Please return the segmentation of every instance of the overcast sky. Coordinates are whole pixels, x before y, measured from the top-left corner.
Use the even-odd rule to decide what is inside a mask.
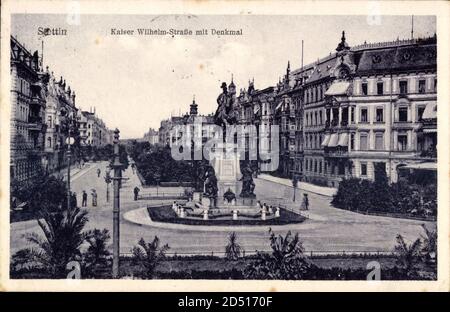
[[[78,26],[67,25],[66,15],[12,15],[12,34],[32,52],[41,49],[41,40],[44,40],[44,64],[58,77],[62,75],[77,95],[77,106],[85,110],[95,106],[97,114],[103,119],[108,127],[121,129],[121,138],[141,137],[150,127],[158,128],[161,120],[170,116],[188,111],[194,93],[201,113],[208,114],[215,110],[221,81],[229,81],[233,72],[237,90],[248,86],[248,80],[254,77],[256,89],[260,89],[275,84],[285,72],[287,61],[291,61],[291,70],[301,66],[301,40],[304,40],[304,64],[325,56],[335,49],[344,29],[350,46],[368,42],[387,41],[411,37],[411,16],[382,16],[379,25],[370,25],[366,16],[187,16],[83,15]],[[242,29],[243,36],[159,36],[114,36],[110,34],[112,28],[135,29],[139,28],[182,29],[187,28],[194,31],[198,29]],[[436,30],[435,17],[414,16],[414,37],[432,36]],[[38,27],[67,28],[67,36],[38,36]]]

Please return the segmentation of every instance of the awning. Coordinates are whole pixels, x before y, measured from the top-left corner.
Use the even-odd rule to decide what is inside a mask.
[[[437,129],[435,128],[425,128],[424,130],[423,128],[423,133],[437,133]]]
[[[338,134],[335,133],[331,135],[330,140],[328,144],[328,147],[336,147],[338,143],[339,139],[339,138]]]
[[[437,170],[437,163],[435,162],[423,162],[425,163],[410,164],[403,166],[399,167],[399,169],[409,169],[432,170]]]
[[[282,101],[277,105],[276,110],[277,111],[280,109],[284,102]]]
[[[344,82],[340,81],[342,82],[336,82],[332,83],[332,84],[325,93],[325,95],[333,96],[334,95],[346,95],[347,93],[347,91],[350,85],[350,82]]]
[[[328,145],[330,139],[330,135],[328,134],[326,134],[323,141],[322,140],[321,146],[324,147]]]
[[[424,111],[422,115],[422,119],[436,119],[437,117],[437,103],[428,103],[426,106]]]
[[[259,112],[260,108],[259,106],[255,106],[254,109],[254,113],[255,115]]]
[[[348,146],[348,134],[346,133],[341,133],[339,136],[339,140],[337,145],[340,146]]]

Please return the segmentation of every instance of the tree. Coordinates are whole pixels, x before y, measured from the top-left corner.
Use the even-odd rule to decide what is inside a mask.
[[[143,278],[148,279],[152,279],[154,275],[155,269],[161,260],[165,258],[165,253],[171,248],[166,244],[160,247],[160,240],[156,235],[151,243],[146,243],[142,237],[139,241],[137,246],[133,247],[132,252],[133,256],[132,260],[133,264],[137,265],[138,269],[137,274]]]
[[[423,228],[425,232],[425,236],[421,235],[421,237],[423,241],[422,252],[426,261],[429,262],[434,261],[434,259],[437,259],[437,231],[435,230],[430,230],[424,225],[426,224],[422,224],[422,228]]]
[[[66,265],[73,260],[77,261],[81,260],[81,256],[80,247],[91,234],[88,232],[82,232],[88,220],[86,211],[76,207],[69,209],[61,209],[56,212],[49,212],[46,208],[39,212],[42,218],[37,220],[40,227],[44,234],[43,237],[35,233],[30,233],[25,235],[26,239],[35,246],[18,251],[12,258],[12,266],[14,269],[27,268],[39,268],[43,270],[52,278],[64,278],[66,273]]]
[[[227,259],[235,261],[236,260],[240,257],[242,248],[241,247],[238,243],[237,240],[237,233],[233,232],[229,234],[228,239],[228,243],[225,249],[225,251]]]
[[[289,230],[285,237],[281,236],[282,235],[277,236],[269,229],[270,237],[270,245],[272,249],[272,253],[257,252],[256,261],[248,265],[244,271],[244,277],[251,279],[276,279],[293,280],[302,279],[308,272],[311,266],[310,265],[303,253],[304,249],[297,233],[293,236]]]
[[[107,248],[107,243],[110,239],[110,235],[107,229],[100,230],[95,228],[93,231],[90,231],[86,240],[89,245],[88,249],[86,251],[83,255],[83,272],[88,276],[93,277],[98,270],[108,266],[109,260],[111,254]]]
[[[45,209],[45,210],[53,212],[59,210],[66,200],[67,192],[66,184],[61,177],[57,177],[46,175],[41,175],[23,182],[19,182],[14,180],[11,183],[11,197],[15,198],[20,202],[27,202],[29,210],[36,213]]]
[[[408,245],[400,234],[396,236],[397,245],[394,248],[394,252],[396,255],[397,263],[405,272],[407,276],[412,277],[416,276],[416,271],[415,267],[421,258],[421,244],[422,244],[420,239],[416,239],[412,244]]]
[[[382,211],[387,212],[392,210],[392,199],[391,192],[386,172],[386,168],[384,163],[374,163],[374,173],[375,179],[371,186],[372,186],[371,199],[371,203],[374,210]]]

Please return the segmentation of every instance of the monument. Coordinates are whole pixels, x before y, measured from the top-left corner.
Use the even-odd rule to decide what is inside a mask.
[[[210,160],[211,168],[206,176],[203,196],[201,202],[203,207],[207,207],[210,209],[216,209],[231,213],[237,209],[257,209],[256,204],[256,196],[254,193],[255,184],[253,181],[253,171],[248,163],[241,161],[240,156],[235,138],[227,138],[227,133],[228,127],[235,125],[238,119],[238,112],[233,98],[228,91],[226,82],[221,84],[222,92],[217,99],[218,107],[214,116],[214,123],[222,127],[223,133],[223,141],[217,144]],[[245,163],[241,173],[241,163]]]

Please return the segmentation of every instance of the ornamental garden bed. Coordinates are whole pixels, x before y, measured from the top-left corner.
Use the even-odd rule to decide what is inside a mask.
[[[233,220],[215,219],[213,218],[209,220],[184,218],[179,218],[177,214],[173,211],[172,207],[167,205],[168,206],[150,207],[147,208],[149,216],[154,222],[160,222],[193,225],[210,225],[212,226],[229,225],[282,225],[296,223],[301,223],[307,219],[303,216],[282,208],[280,210],[280,217],[265,220],[257,219],[243,219]]]

